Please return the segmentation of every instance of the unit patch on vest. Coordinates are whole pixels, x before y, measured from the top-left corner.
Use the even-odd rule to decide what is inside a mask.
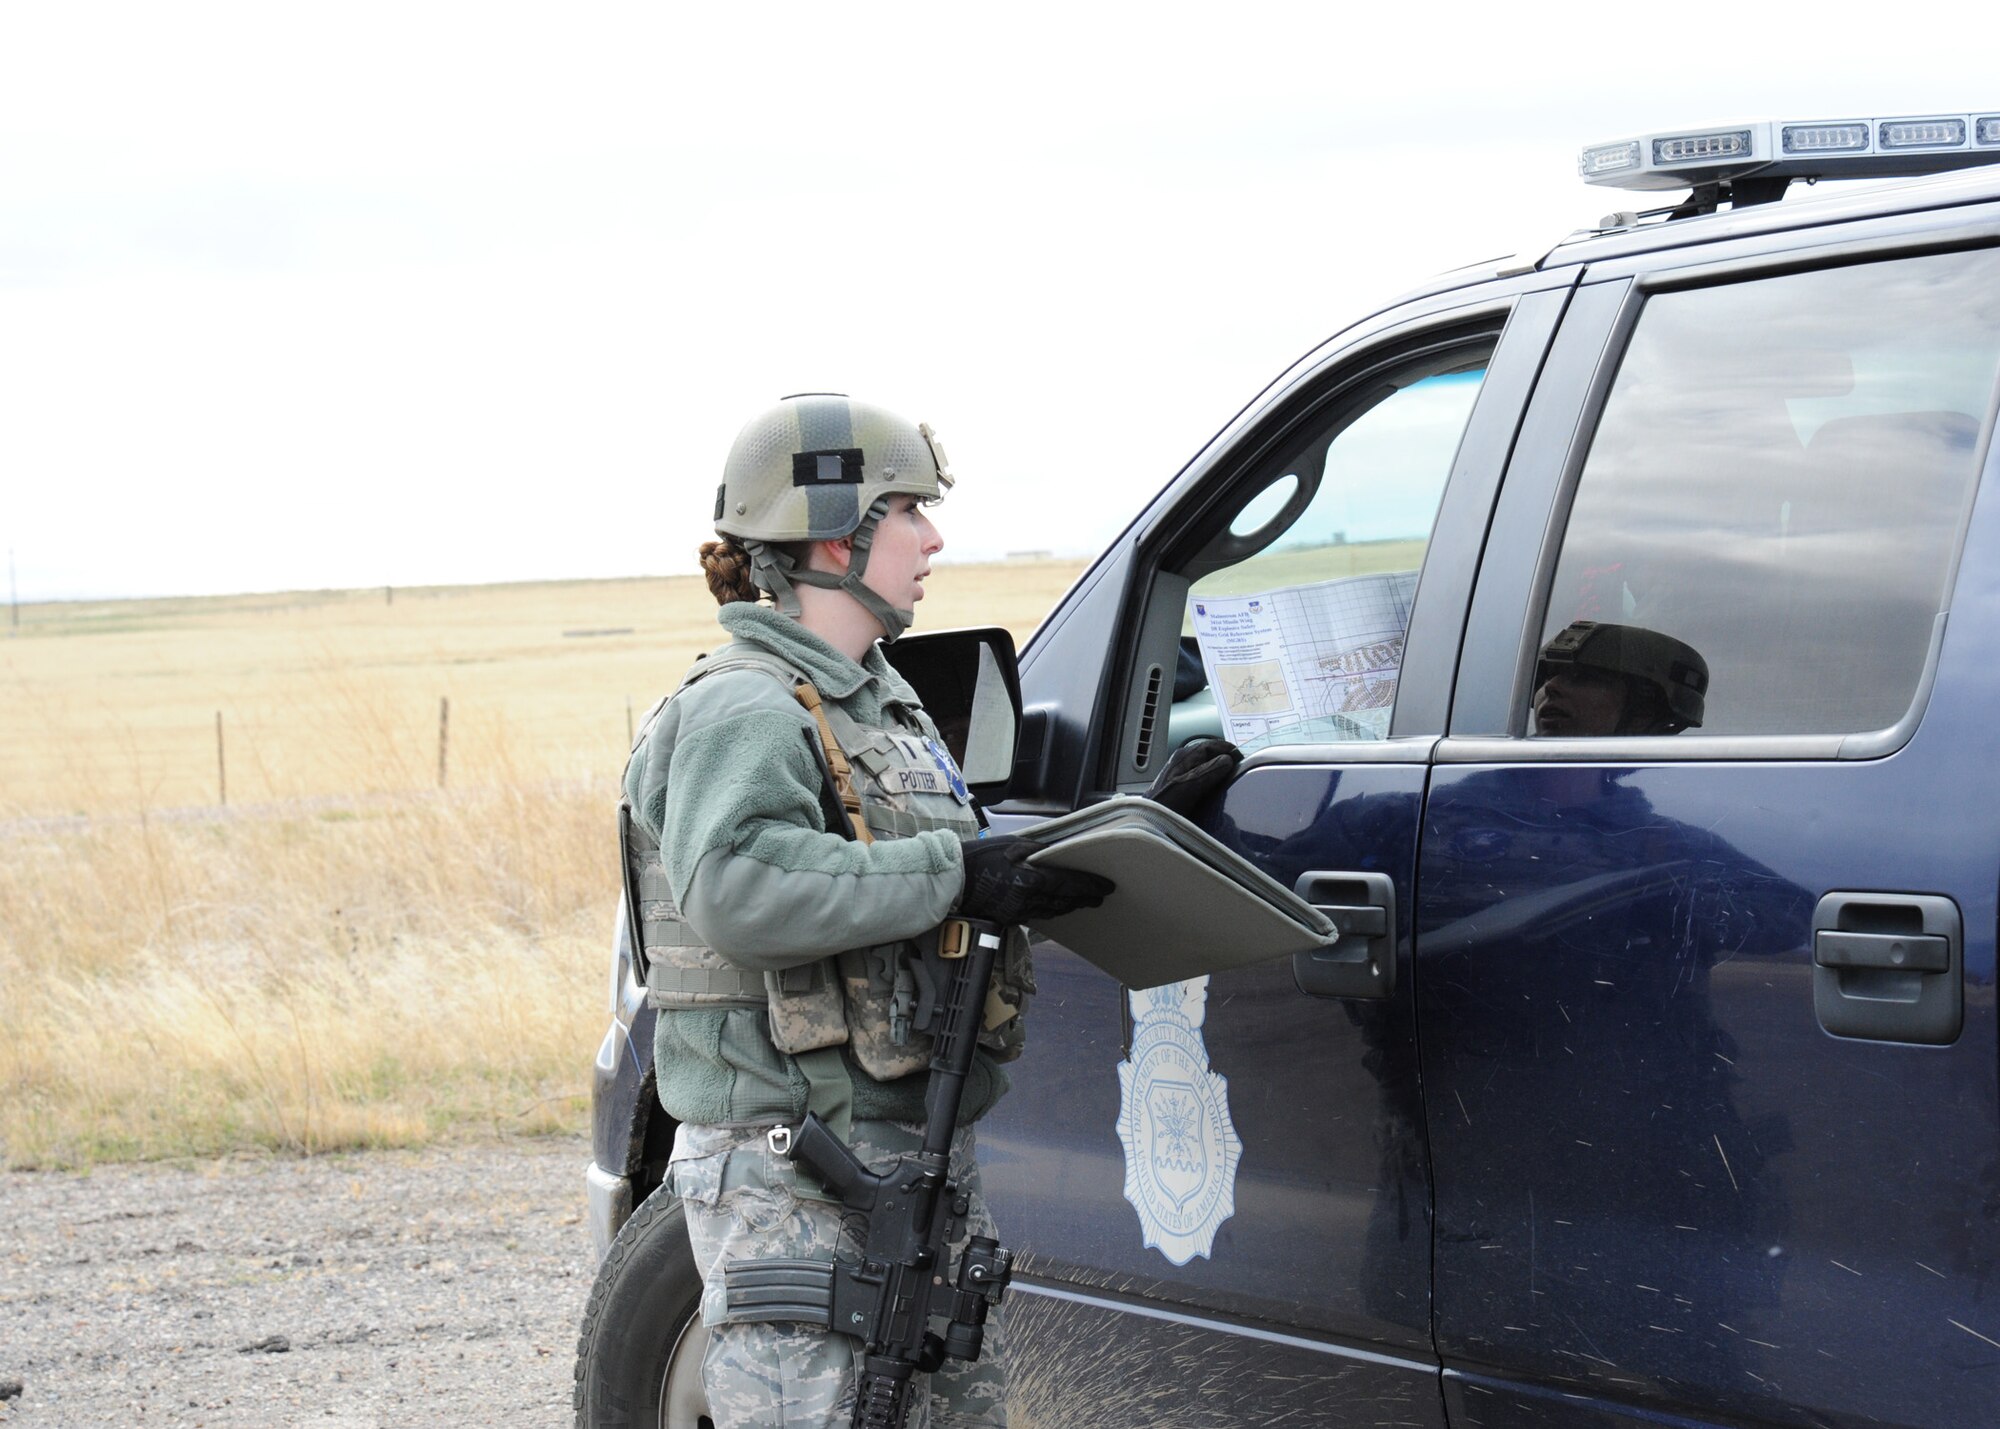
[[[923,741],[931,757],[948,781],[951,794],[962,804],[970,802],[971,796],[960,769],[947,749],[933,739],[926,737]]]
[[[1145,1246],[1156,1248],[1174,1265],[1185,1265],[1193,1256],[1211,1257],[1216,1229],[1234,1212],[1233,1187],[1242,1148],[1229,1115],[1226,1078],[1210,1070],[1202,1034],[1208,978],[1204,977],[1128,994],[1135,1026],[1129,1059],[1119,1064],[1121,1107],[1117,1127],[1127,1164],[1124,1193],[1139,1215]]]

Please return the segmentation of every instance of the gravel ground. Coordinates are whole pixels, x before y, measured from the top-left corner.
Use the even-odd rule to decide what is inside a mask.
[[[0,1173],[0,1425],[13,1426],[569,1425],[575,1335],[594,1270],[583,1213],[587,1140],[581,1136],[404,1152],[106,1167],[89,1174]]]

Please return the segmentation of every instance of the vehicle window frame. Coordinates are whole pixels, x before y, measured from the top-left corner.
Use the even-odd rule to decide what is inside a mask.
[[[1170,680],[1172,667],[1162,633],[1170,623],[1177,643],[1183,618],[1187,582],[1168,571],[1175,560],[1188,560],[1227,520],[1219,515],[1243,485],[1276,474],[1263,469],[1291,453],[1316,424],[1332,421],[1341,406],[1381,378],[1430,357],[1484,347],[1489,365],[1503,347],[1511,320],[1535,290],[1510,287],[1505,292],[1482,294],[1469,304],[1415,315],[1328,359],[1321,370],[1302,379],[1227,449],[1198,483],[1145,523],[1137,541],[1127,599],[1115,632],[1116,648],[1094,785],[1102,790],[1142,789],[1165,760],[1164,738],[1143,770],[1133,763],[1145,677],[1157,665]],[[1388,739],[1350,742],[1278,744],[1257,751],[1252,763],[1423,762],[1442,732],[1448,689],[1432,731],[1399,731],[1393,721]],[[1512,401],[1516,417],[1526,391],[1489,397],[1490,365],[1450,463],[1438,511],[1443,512],[1458,484],[1467,441],[1489,400]],[[1416,628],[1433,548],[1428,544],[1412,607],[1411,630]],[[1569,283],[1543,284],[1558,305]],[[1163,577],[1175,587],[1171,599],[1161,603]],[[1498,488],[1497,462],[1489,484]],[[1556,311],[1546,314],[1552,331]]]
[[[1435,752],[1440,763],[1532,762],[1577,763],[1878,759],[1897,752],[1913,738],[1930,701],[1975,504],[1991,473],[2000,421],[2000,390],[1990,398],[1976,448],[1975,470],[1946,563],[1943,608],[1933,623],[1926,656],[1908,708],[1893,725],[1862,732],[1727,735],[1689,739],[1675,734],[1578,737],[1530,736],[1527,726],[1533,676],[1572,507],[1608,402],[1648,302],[1663,293],[1720,287],[1799,273],[1892,262],[1946,253],[2000,248],[2000,223],[1965,231],[1825,240],[1756,255],[1724,257],[1634,272],[1629,261],[1583,274],[1578,299],[1621,289],[1615,310],[1594,342],[1592,330],[1576,334],[1571,351],[1597,354],[1580,405],[1564,408],[1562,391],[1538,386],[1536,406],[1546,403],[1555,410],[1529,413],[1523,433],[1540,418],[1547,428],[1568,427],[1553,489],[1546,497],[1539,544],[1528,576],[1503,730],[1483,732],[1469,726],[1484,716],[1490,724],[1490,694],[1469,720],[1455,702],[1450,732]],[[1501,500],[1515,487],[1514,525],[1522,525],[1516,464],[1511,462]],[[1656,263],[1677,256],[1669,252],[1649,255]],[[1527,486],[1541,486],[1547,478],[1530,475]],[[1467,619],[1470,650],[1476,612]],[[1462,665],[1458,689],[1469,688]],[[1496,529],[1507,519],[1496,511]]]

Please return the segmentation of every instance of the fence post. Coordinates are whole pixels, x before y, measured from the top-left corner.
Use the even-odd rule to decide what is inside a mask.
[[[438,736],[438,788],[446,788],[447,778],[448,727],[449,721],[449,698],[441,696],[440,701]]]
[[[218,783],[218,804],[223,807],[227,806],[226,787],[226,768],[224,750],[224,728],[222,711],[218,710],[215,714],[216,748]]]

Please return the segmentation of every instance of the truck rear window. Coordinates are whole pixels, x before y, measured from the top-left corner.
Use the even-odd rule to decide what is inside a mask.
[[[1530,726],[1539,733],[1840,734],[1892,727],[1911,707],[1946,602],[1953,555],[1977,479],[2000,370],[2000,251],[1977,250],[1818,270],[1656,295],[1646,303],[1609,395],[1575,493],[1542,631],[1545,659],[1534,683],[1543,706],[1542,678],[1568,653],[1593,648],[1583,621],[1646,633],[1594,644],[1596,659],[1638,699],[1648,683],[1680,679],[1683,706],[1700,720],[1680,728],[1581,728],[1583,700]],[[1706,690],[1685,698],[1703,664]]]

